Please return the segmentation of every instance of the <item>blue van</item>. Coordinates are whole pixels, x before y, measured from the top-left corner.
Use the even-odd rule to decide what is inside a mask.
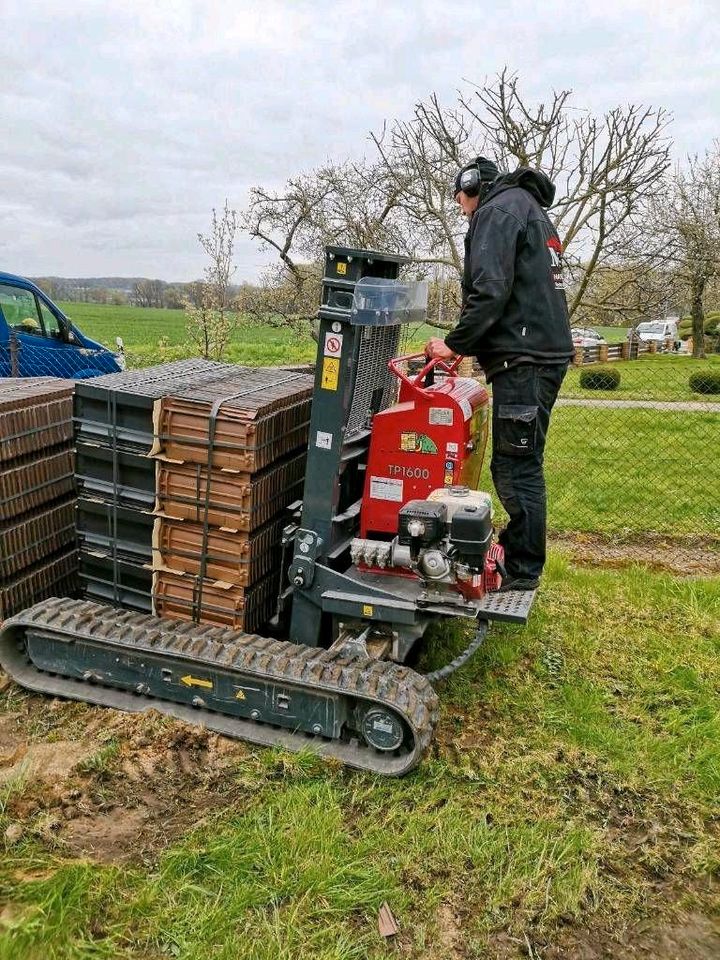
[[[118,354],[85,336],[39,288],[29,280],[13,275],[0,272],[0,377],[18,376],[23,377],[53,376],[65,378],[82,379],[119,371],[125,367],[122,350]],[[117,340],[120,349],[123,341]]]

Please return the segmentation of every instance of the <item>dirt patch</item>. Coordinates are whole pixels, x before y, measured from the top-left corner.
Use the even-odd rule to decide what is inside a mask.
[[[15,762],[25,743],[22,720],[24,715],[18,711],[0,715],[0,767],[10,764]]]
[[[451,958],[459,958],[463,956],[462,945],[462,935],[460,919],[450,904],[445,903],[440,905],[437,915],[438,945],[441,951],[440,956]],[[434,952],[435,957],[439,955]]]
[[[142,840],[145,826],[153,813],[146,806],[129,810],[118,808],[108,813],[94,816],[81,816],[67,824],[61,836],[64,845],[69,853],[103,863],[117,863],[127,861],[142,851]]]
[[[612,537],[589,533],[554,534],[549,538],[552,546],[569,555],[573,561],[587,565],[614,568],[621,568],[636,564],[641,564],[656,572],[667,572],[675,575],[694,576],[707,576],[720,574],[720,542],[716,538],[702,537],[666,537],[652,534],[623,538]]]
[[[54,781],[66,779],[78,764],[93,754],[97,749],[97,744],[71,741],[58,741],[50,743],[39,743],[17,746],[12,755],[13,763],[0,769],[0,785],[16,779],[22,779],[26,781]]]
[[[575,933],[563,939],[562,944],[553,944],[545,949],[538,947],[537,956],[547,960],[564,960],[569,957],[579,960],[666,960],[716,960],[720,955],[720,925],[702,914],[692,913],[683,916],[673,923],[645,921],[630,928],[620,937],[609,931],[605,933],[587,931],[586,935]]]
[[[232,775],[232,766],[248,752],[245,746],[156,713],[126,714],[89,707],[82,719],[82,738],[77,741],[27,742],[26,731],[37,729],[34,698],[29,698],[25,711],[0,716],[0,784],[17,777],[19,786],[8,802],[7,815],[22,828],[22,836],[33,836],[65,854],[105,863],[124,863],[152,859],[173,840],[212,815],[219,807],[246,804],[251,785],[238,784]],[[65,713],[74,719],[73,704],[60,704],[49,732],[56,735],[64,726]]]

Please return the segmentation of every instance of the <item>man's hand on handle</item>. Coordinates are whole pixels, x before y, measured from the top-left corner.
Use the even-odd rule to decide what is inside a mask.
[[[445,343],[443,339],[435,337],[429,339],[424,348],[425,355],[430,359],[453,360],[457,355]]]

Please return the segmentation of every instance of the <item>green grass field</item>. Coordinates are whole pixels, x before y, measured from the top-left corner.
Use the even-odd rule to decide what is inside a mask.
[[[692,912],[694,942],[720,909],[717,798],[720,787],[720,580],[672,579],[637,568],[622,572],[575,570],[555,555],[529,628],[496,627],[479,655],[440,689],[442,713],[434,752],[415,773],[399,782],[353,773],[314,759],[219,743],[160,717],[127,717],[77,704],[47,701],[9,688],[0,698],[0,731],[16,723],[32,744],[56,741],[58,756],[69,740],[91,745],[91,758],[52,780],[20,774],[0,787],[0,835],[6,838],[0,869],[0,959],[113,960],[120,958],[203,960],[370,960],[399,955],[414,960],[503,957],[650,956],[665,960],[686,954],[662,951],[665,930],[684,944],[682,913]],[[421,668],[437,667],[467,641],[460,626],[435,632]],[[387,900],[401,927],[394,944],[380,940],[376,926],[378,909]],[[622,943],[633,943],[638,953],[623,953]]]
[[[556,532],[583,531],[630,534],[662,533],[668,535],[697,534],[718,537],[720,533],[720,458],[715,454],[716,438],[720,436],[720,408],[717,413],[672,413],[651,409],[600,410],[586,407],[558,407],[554,412],[546,452],[546,476],[548,488],[548,525]],[[492,483],[486,461],[480,487],[492,491]],[[691,469],[703,469],[699,489],[690,484]],[[503,513],[496,501],[499,518]]]
[[[139,367],[194,355],[194,350],[187,342],[184,311],[62,302],[61,307],[86,334],[113,348],[116,336],[123,336],[129,365]],[[688,382],[690,373],[700,369],[720,369],[720,354],[699,362],[687,357],[665,356],[648,357],[614,364],[621,373],[621,385],[611,394],[579,388],[579,370],[571,370],[563,389],[564,395],[624,399],[687,400],[713,400],[690,392]],[[268,365],[315,360],[316,346],[310,337],[299,337],[291,330],[243,321],[234,333],[226,357],[227,361],[258,365]],[[440,335],[436,329],[424,325],[410,328],[404,336],[408,351],[419,350],[430,336]],[[625,339],[625,328],[603,327],[598,329],[610,342]]]

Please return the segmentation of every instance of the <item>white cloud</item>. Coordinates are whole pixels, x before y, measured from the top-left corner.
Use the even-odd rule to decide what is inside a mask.
[[[519,71],[525,88],[540,98],[553,88],[572,87],[575,103],[599,111],[628,100],[666,106],[673,111],[678,154],[701,149],[717,134],[720,33],[712,3],[692,0],[667,5],[648,0],[592,0],[580,6],[554,0],[498,0],[493,5],[463,0],[368,0],[362,5],[344,0],[265,0],[261,3],[182,0],[87,0],[62,7],[54,0],[4,0],[1,174],[4,229],[0,241],[0,267],[28,274],[143,274],[183,280],[199,274],[202,264],[194,234],[207,227],[210,209],[228,199],[242,207],[251,184],[276,184],[331,157],[358,156],[370,151],[366,135],[388,118],[410,115],[413,103],[434,90],[449,102],[465,77],[480,82],[506,64]],[[266,259],[249,240],[238,244],[239,275],[251,277]]]

